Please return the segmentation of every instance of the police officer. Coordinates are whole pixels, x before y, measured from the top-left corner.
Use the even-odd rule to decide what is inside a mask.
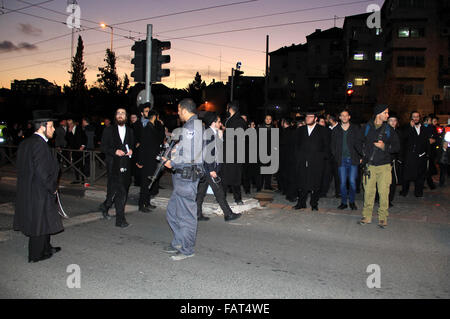
[[[178,106],[178,114],[182,122],[186,122],[181,129],[177,129],[172,133],[173,139],[179,137],[179,141],[172,154],[171,161],[163,157],[162,160],[166,161],[165,166],[173,170],[172,180],[174,189],[167,207],[167,219],[174,235],[172,242],[164,251],[168,253],[176,253],[170,258],[173,260],[182,260],[186,258],[194,256],[194,248],[196,239],[197,225],[197,207],[196,198],[198,185],[203,165],[202,150],[203,128],[201,122],[196,114],[196,103],[191,99],[183,99]]]

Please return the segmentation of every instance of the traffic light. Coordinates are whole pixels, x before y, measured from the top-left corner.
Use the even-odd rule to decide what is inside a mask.
[[[132,64],[134,64],[134,70],[131,74],[131,76],[134,80],[136,82],[145,82],[146,66],[146,42],[147,41],[144,40],[140,41],[136,41],[134,45],[132,46],[132,50],[135,51],[135,56],[131,61]]]
[[[352,89],[348,89],[346,92],[346,102],[347,104],[351,104],[351,99],[354,92],[354,90]]]
[[[151,59],[152,63],[151,78],[151,82],[161,82],[161,78],[170,76],[170,69],[162,69],[162,64],[170,63],[171,59],[170,60],[170,55],[162,55],[162,51],[171,49],[171,41],[161,41],[157,39],[152,39],[152,55]]]

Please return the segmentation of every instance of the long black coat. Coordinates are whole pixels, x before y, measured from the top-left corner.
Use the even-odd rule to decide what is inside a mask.
[[[227,149],[226,140],[227,140],[226,136],[227,132],[225,130],[224,137],[224,148],[223,146],[224,155],[223,176],[223,181],[224,185],[241,185],[242,167],[242,163],[237,163],[238,156],[237,155],[237,137],[234,138],[234,160],[231,164],[226,162],[226,147]],[[241,128],[245,131],[247,127],[245,120],[241,116],[239,112],[237,112],[231,117],[227,120],[226,125],[226,129],[232,128],[233,129]]]
[[[21,143],[18,150],[17,163],[17,189],[16,206],[14,218],[14,230],[21,231],[24,235],[32,237],[59,233],[64,230],[60,214],[59,216],[55,192],[57,189],[57,182],[59,170],[58,162],[43,138],[38,135],[34,134]]]
[[[156,159],[157,155],[160,153],[161,145],[164,141],[165,134],[163,125],[154,125],[150,122],[142,129],[141,142],[140,146],[138,149],[138,155],[137,162],[139,165],[143,165],[142,172],[145,176],[149,176],[153,174],[156,168],[158,163]]]
[[[326,160],[330,158],[330,135],[326,128],[317,124],[309,137],[306,125],[297,129],[296,153],[298,180],[298,189],[318,191],[320,190]]]
[[[118,156],[115,154],[117,150],[121,150],[127,154],[126,144],[130,149],[135,150],[135,143],[133,130],[130,127],[126,126],[126,132],[124,142],[121,141],[117,125],[113,125],[105,128],[102,136],[101,147],[102,152],[106,154],[106,164],[111,168],[111,177],[115,182],[119,182],[128,187],[131,182],[131,164],[132,162],[129,156]],[[121,171],[122,168],[126,171]]]
[[[401,156],[404,167],[403,172],[403,176],[404,180],[416,180],[418,176],[423,173],[426,168],[428,156],[430,148],[429,139],[431,136],[431,131],[422,125],[420,131],[420,135],[418,135],[416,130],[414,127],[408,126],[404,129],[401,135],[402,137],[402,151]]]

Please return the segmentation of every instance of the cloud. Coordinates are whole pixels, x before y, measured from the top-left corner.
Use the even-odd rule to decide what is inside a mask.
[[[42,29],[36,28],[31,25],[32,24],[27,24],[19,23],[19,28],[18,26],[19,31],[27,35],[35,36],[39,36],[43,33]]]
[[[23,50],[21,49],[28,50],[37,50],[38,48],[36,45],[25,42],[22,42],[17,45],[16,45],[10,41],[4,40],[6,41],[0,42],[0,52],[6,52],[16,50]]]

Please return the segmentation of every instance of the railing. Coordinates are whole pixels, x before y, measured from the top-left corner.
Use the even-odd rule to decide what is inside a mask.
[[[56,156],[60,165],[61,174],[72,170],[80,175],[83,179],[91,184],[95,184],[99,179],[106,175],[106,164],[102,157],[102,152],[93,150],[84,151],[69,149],[52,148],[52,151]],[[8,163],[8,162],[15,166],[18,146],[0,145],[0,167]],[[74,153],[82,153],[78,159],[74,160]],[[83,169],[89,162],[89,174]]]

